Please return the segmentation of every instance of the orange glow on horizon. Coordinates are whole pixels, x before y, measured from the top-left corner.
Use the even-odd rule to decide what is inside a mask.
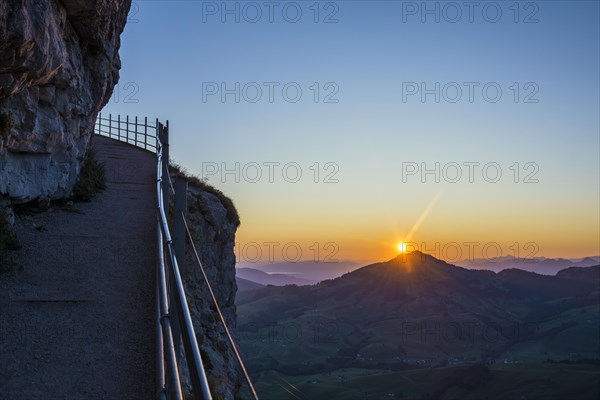
[[[504,208],[490,214],[486,206],[473,206],[463,202],[445,188],[442,193],[430,192],[404,206],[397,203],[369,213],[355,213],[352,218],[347,218],[344,209],[338,214],[326,214],[327,208],[311,214],[306,208],[293,213],[274,207],[261,213],[242,208],[240,214],[244,216],[243,222],[236,234],[236,257],[238,262],[251,263],[287,262],[296,256],[295,250],[299,248],[298,258],[303,261],[341,262],[352,261],[364,266],[374,262],[380,262],[417,250],[454,264],[462,260],[499,256],[565,258],[580,258],[598,255],[600,238],[597,227],[598,212],[590,214],[585,207],[562,210],[551,208],[553,215],[552,224],[547,220],[545,210],[533,213],[528,209],[511,208],[509,213]],[[406,253],[402,253],[398,247],[400,243],[406,244]],[[529,242],[534,242],[539,248],[527,247]],[[496,247],[501,251],[496,254]]]

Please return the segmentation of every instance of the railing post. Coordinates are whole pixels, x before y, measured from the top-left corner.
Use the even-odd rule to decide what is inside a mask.
[[[175,254],[181,267],[184,265],[185,257],[185,248],[186,232],[183,220],[187,214],[187,196],[188,182],[184,177],[178,176],[175,182],[175,196],[174,221],[173,234]]]
[[[135,120],[135,137],[134,144],[137,148],[138,144],[138,118],[136,115]]]
[[[162,179],[163,202],[166,212],[169,208],[169,191],[170,187],[169,182],[169,133],[168,128],[161,124],[160,123],[162,135],[160,139],[163,147],[162,154],[162,162],[163,168],[162,175],[163,181]]]
[[[149,118],[145,117],[144,126],[144,149],[146,149],[147,151],[148,145],[148,140],[147,142],[148,136],[147,132],[148,128],[148,119]]]

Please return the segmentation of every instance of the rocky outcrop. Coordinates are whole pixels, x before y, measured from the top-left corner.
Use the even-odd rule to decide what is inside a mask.
[[[187,219],[192,236],[209,281],[212,286],[223,315],[233,335],[235,334],[236,320],[236,312],[235,299],[237,288],[235,277],[235,256],[234,251],[235,235],[239,222],[231,217],[226,205],[214,194],[190,185],[188,192],[188,212]],[[182,269],[182,275],[190,309],[210,386],[214,399],[232,400],[236,397],[242,382],[239,366],[213,303],[206,283],[196,260],[192,247],[188,241],[186,248],[186,259]]]
[[[121,33],[125,25],[131,0],[12,0],[0,2],[0,197],[9,198],[12,203],[23,203],[38,199],[56,199],[70,195],[89,143],[97,113],[108,102],[119,77],[120,61],[118,53]]]

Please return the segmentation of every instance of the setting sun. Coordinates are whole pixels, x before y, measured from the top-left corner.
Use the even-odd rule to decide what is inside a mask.
[[[407,248],[407,247],[406,243],[402,242],[400,242],[397,246],[398,251],[402,253],[406,252]]]

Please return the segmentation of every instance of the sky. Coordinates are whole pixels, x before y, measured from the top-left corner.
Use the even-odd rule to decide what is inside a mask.
[[[122,39],[120,82],[103,113],[157,118],[171,122],[171,157],[234,199],[242,220],[237,236],[236,253],[239,262],[295,261],[386,260],[396,255],[398,242],[447,260],[503,256],[532,257],[582,257],[600,254],[600,120],[599,1],[474,2],[332,1],[213,2],[205,1],[134,1]]]

